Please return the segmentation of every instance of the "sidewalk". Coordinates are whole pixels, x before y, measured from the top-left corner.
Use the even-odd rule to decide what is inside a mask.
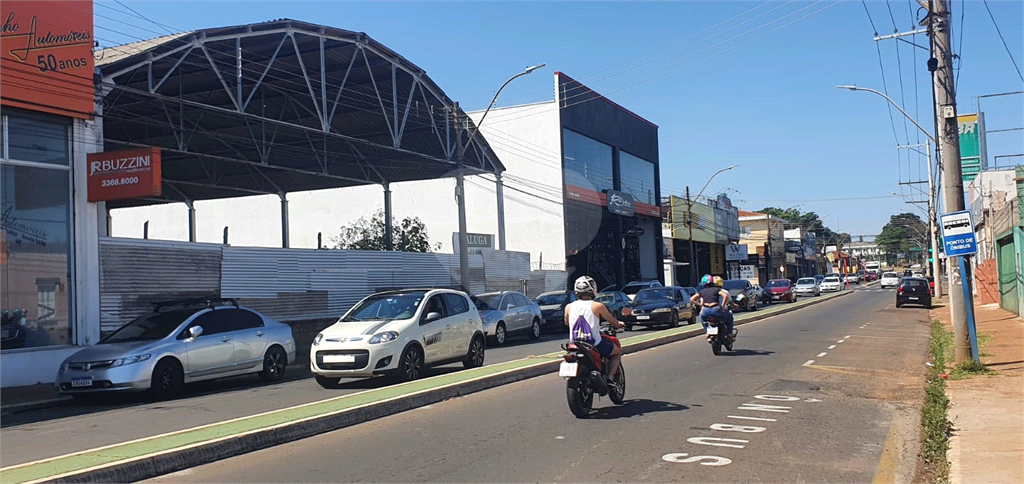
[[[995,372],[991,375],[978,375],[960,380],[948,380],[947,395],[950,399],[949,418],[954,427],[947,456],[950,463],[949,484],[980,483],[1024,483],[1024,320],[994,304],[975,307],[976,330],[978,335],[980,359],[987,368]],[[931,310],[931,318],[939,320],[952,331],[947,297],[936,301],[942,306]]]

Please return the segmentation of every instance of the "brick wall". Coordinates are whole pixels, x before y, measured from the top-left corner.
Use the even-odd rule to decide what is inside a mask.
[[[976,303],[982,305],[996,303],[1000,302],[1000,296],[998,278],[998,271],[995,259],[988,259],[978,264],[975,275],[977,299]]]

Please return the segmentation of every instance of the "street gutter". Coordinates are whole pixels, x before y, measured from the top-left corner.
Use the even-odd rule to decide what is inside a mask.
[[[328,432],[483,390],[555,372],[559,368],[562,352],[555,352],[356,393],[254,415],[17,465],[0,468],[0,483],[66,482],[133,482],[213,462]],[[623,352],[628,354],[703,335],[703,328],[698,326],[677,328],[622,338]],[[853,291],[841,291],[800,302],[766,308],[736,316],[735,326],[741,326],[847,295]]]

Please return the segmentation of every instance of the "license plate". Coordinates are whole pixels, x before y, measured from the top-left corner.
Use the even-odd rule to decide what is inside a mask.
[[[2,330],[2,334],[0,334],[0,337],[4,338],[8,338],[9,337],[9,333],[8,330]]]
[[[355,363],[355,355],[341,354],[343,355],[323,355],[323,363]]]
[[[651,316],[647,315],[639,315],[635,317],[638,320],[649,320]]]
[[[780,296],[773,296],[773,299],[777,299],[776,300],[780,298]]]
[[[710,326],[706,328],[706,334],[711,335],[717,335],[719,332],[719,328]]]
[[[578,363],[574,362],[562,362],[560,366],[559,373],[559,377],[576,377],[578,370]]]
[[[92,386],[93,382],[92,378],[77,378],[71,380],[71,387],[87,387]]]
[[[909,300],[916,300],[914,301],[918,300],[918,297],[908,297]]]

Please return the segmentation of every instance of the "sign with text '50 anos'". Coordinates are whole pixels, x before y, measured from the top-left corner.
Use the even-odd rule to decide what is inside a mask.
[[[977,250],[976,236],[970,211],[965,210],[946,214],[941,214],[939,218],[943,240],[945,255],[950,257],[974,254]]]
[[[161,195],[161,148],[151,147],[128,150],[90,154],[87,158],[88,162],[88,202],[94,202],[110,200],[136,198]]]

